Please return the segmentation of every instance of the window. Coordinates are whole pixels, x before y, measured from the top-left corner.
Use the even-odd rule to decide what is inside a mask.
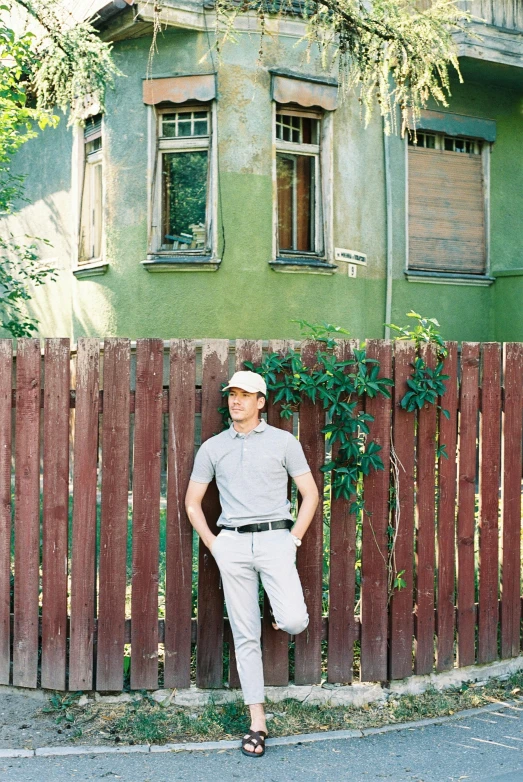
[[[102,132],[102,116],[98,115],[88,119],[85,126],[83,137],[83,158],[84,164],[82,194],[81,199],[81,211],[78,261],[83,264],[101,259],[103,252],[102,244],[103,230],[103,191]]]
[[[300,112],[278,106],[275,117],[277,204],[277,255],[306,254],[322,255],[323,251],[323,241],[320,168],[320,155],[321,115],[310,112]]]
[[[158,113],[158,157],[156,163],[156,201],[153,213],[153,252],[171,255],[209,255],[211,251],[211,229],[210,186],[211,168],[210,163],[211,113],[208,107],[188,107],[163,110]]]
[[[408,143],[408,269],[415,271],[485,275],[487,271],[487,216],[486,199],[488,185],[488,156],[490,147],[487,142],[477,139],[427,132],[417,132],[416,144],[411,137]]]

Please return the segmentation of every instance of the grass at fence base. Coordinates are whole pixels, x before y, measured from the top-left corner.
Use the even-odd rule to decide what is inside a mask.
[[[240,701],[222,705],[210,704],[200,709],[161,705],[146,695],[139,701],[119,705],[94,704],[78,708],[77,698],[63,697],[64,707],[60,708],[59,699],[55,701],[56,720],[69,725],[71,743],[80,742],[90,744],[131,744],[238,739],[249,726],[248,708]],[[361,729],[455,714],[462,710],[523,696],[523,672],[519,672],[504,680],[492,680],[484,685],[464,685],[441,692],[430,690],[419,696],[390,697],[386,703],[370,704],[360,708],[321,706],[303,704],[290,699],[278,703],[266,702],[268,733],[273,737],[340,729]]]

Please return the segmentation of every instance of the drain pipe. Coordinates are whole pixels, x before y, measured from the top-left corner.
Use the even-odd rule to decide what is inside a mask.
[[[392,282],[393,278],[392,273],[393,251],[392,210],[391,172],[390,169],[390,136],[385,133],[385,119],[383,116],[382,120],[384,155],[384,170],[385,184],[386,206],[386,289],[385,312],[385,324],[390,323],[392,318]],[[384,333],[385,339],[390,339],[390,327],[385,325]]]

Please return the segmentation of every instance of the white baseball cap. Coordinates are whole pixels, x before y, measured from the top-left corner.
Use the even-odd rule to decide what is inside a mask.
[[[224,390],[235,387],[246,391],[250,393],[260,393],[267,397],[267,389],[265,381],[261,375],[250,371],[239,371],[234,373],[227,386],[225,386]]]

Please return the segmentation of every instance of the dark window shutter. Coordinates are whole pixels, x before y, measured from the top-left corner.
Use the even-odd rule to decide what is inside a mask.
[[[408,148],[408,164],[409,269],[413,270],[458,272],[484,274],[486,270],[484,183],[481,155],[412,147]]]

